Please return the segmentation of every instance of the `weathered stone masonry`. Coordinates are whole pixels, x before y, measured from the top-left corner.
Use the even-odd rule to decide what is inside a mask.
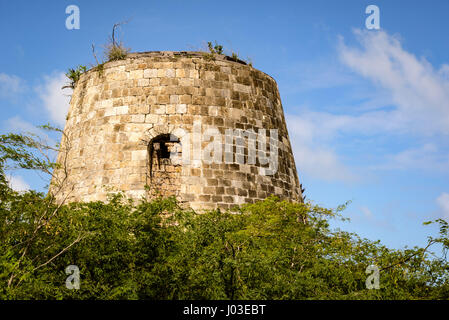
[[[148,52],[131,54],[124,60],[106,63],[102,71],[92,69],[82,75],[73,92],[63,138],[61,142],[62,150],[57,161],[65,166],[67,174],[64,186],[56,195],[58,200],[75,201],[106,200],[108,192],[120,190],[133,199],[150,198],[158,194],[173,195],[195,209],[230,208],[234,205],[254,202],[273,194],[295,201],[303,201],[277,85],[270,76],[243,63],[232,61],[227,57],[217,55],[212,61],[199,52]],[[260,162],[254,164],[194,163],[188,166],[172,162],[167,155],[171,152],[181,152],[179,141],[168,141],[170,133],[175,135],[181,129],[191,133],[196,121],[201,121],[203,131],[209,126],[217,127],[222,134],[228,129],[260,130],[278,129],[279,163],[277,172],[273,175],[259,175]],[[49,191],[55,193],[56,188],[52,186]],[[61,169],[56,176],[64,175]],[[203,146],[210,142],[202,142]]]

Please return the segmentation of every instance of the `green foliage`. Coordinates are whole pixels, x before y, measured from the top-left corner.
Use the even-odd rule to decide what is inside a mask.
[[[223,46],[218,44],[215,40],[215,45],[212,44],[212,42],[208,42],[208,48],[211,54],[223,54]]]
[[[207,42],[207,45],[209,52],[204,53],[203,55],[206,60],[214,60],[216,54],[220,54],[220,55],[224,54],[222,45],[219,45],[215,40],[215,45],[211,42]]]
[[[211,42],[207,42],[207,45],[209,52],[203,54],[204,57],[208,60],[214,60],[215,58],[215,54],[220,54],[220,55],[224,54],[224,50],[222,45],[219,45],[215,40],[215,45]],[[237,62],[239,61],[243,61],[252,67],[253,65],[252,61],[249,59],[246,61],[240,59],[237,53],[233,52],[231,52],[231,54],[230,59]]]
[[[96,45],[92,44],[92,52],[96,62],[96,65],[93,66],[93,70],[98,71],[98,76],[102,77],[104,73],[104,67],[105,63],[112,61],[116,61],[125,59],[129,53],[130,49],[124,46],[121,41],[117,42],[115,37],[116,29],[122,25],[128,22],[120,22],[122,23],[117,23],[113,25],[112,33],[110,38],[109,38],[108,42],[104,47],[103,57],[100,63],[95,52],[95,46]]]
[[[115,38],[115,35],[116,29],[122,25],[128,23],[126,22],[115,23],[112,30],[112,34],[109,42],[105,47],[105,54],[107,61],[115,61],[125,59],[128,54],[130,50],[127,48],[125,48],[121,41],[117,42]]]
[[[129,53],[129,49],[125,48],[121,43],[119,44],[115,44],[109,43],[111,44],[106,45],[105,52],[105,54],[107,61],[114,61],[121,60],[125,59],[128,53]]]
[[[99,65],[98,63],[96,67],[95,65],[95,70],[98,71],[100,77],[102,77],[104,73],[104,64],[106,63],[100,63]]]
[[[133,203],[120,194],[111,195],[107,202],[56,204],[51,197],[32,191],[18,193],[10,189],[5,178],[4,165],[9,161],[22,168],[39,169],[52,164],[37,160],[30,150],[36,147],[27,136],[9,134],[1,137],[0,152],[0,299],[449,299],[448,263],[446,256],[449,245],[449,224],[441,219],[431,222],[440,225],[438,237],[430,237],[426,248],[391,250],[377,241],[362,239],[355,234],[330,229],[330,219],[341,219],[347,204],[334,209],[323,208],[309,203],[304,204],[282,201],[272,196],[263,201],[242,206],[233,212],[209,211],[200,214],[191,210],[181,209],[173,198]],[[81,280],[79,291],[65,288],[65,267],[75,265],[80,268]],[[365,272],[368,265],[376,265],[380,270],[380,289],[367,290],[365,282],[368,276]],[[428,249],[437,243],[443,249],[441,257],[431,256]],[[21,150],[20,142],[26,146]]]
[[[68,87],[74,88],[76,84],[80,78],[81,74],[87,71],[87,67],[82,65],[80,65],[73,69],[71,67],[65,75],[70,79],[70,83]]]
[[[53,169],[57,167],[57,164],[51,161],[48,155],[48,152],[57,151],[57,146],[51,146],[41,137],[32,133],[19,134],[13,133],[0,135],[0,164],[7,169],[27,169],[38,170],[47,174],[51,175]],[[38,127],[44,130],[51,131],[61,132],[61,130],[48,125]]]
[[[215,211],[198,214],[190,210],[181,210],[174,199],[159,199],[134,205],[118,193],[107,202],[75,203],[59,207],[41,194],[30,192],[20,194],[8,189],[7,196],[3,192],[0,207],[0,298],[7,299],[448,299],[447,260],[429,260],[422,248],[403,250],[391,250],[376,242],[360,239],[355,235],[339,231],[330,231],[328,222],[339,212],[305,204],[290,203],[271,197],[261,202],[244,206],[234,213]],[[65,287],[65,267],[73,264],[79,267],[81,275],[80,290],[70,290]],[[366,267],[375,263],[380,269],[380,290],[365,289]],[[1,191],[8,187],[2,183]]]
[[[121,195],[117,195],[107,204],[102,203],[74,204],[67,206],[58,207],[34,192],[23,195],[15,194],[9,198],[9,211],[2,210],[0,263],[2,267],[0,293],[0,298],[31,299],[87,298],[92,299],[138,299],[141,290],[140,279],[151,271],[160,250],[164,248],[163,229],[159,226],[161,210],[170,207],[172,201],[166,200],[133,207],[123,199]],[[70,264],[78,265],[82,277],[80,290],[69,291],[65,286],[66,275],[63,270]],[[29,203],[26,208],[20,205],[21,200]]]

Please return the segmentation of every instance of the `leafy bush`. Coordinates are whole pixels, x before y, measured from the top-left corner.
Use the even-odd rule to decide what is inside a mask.
[[[125,48],[121,43],[119,44],[115,44],[109,43],[111,44],[106,45],[105,52],[105,54],[107,61],[115,61],[125,59],[128,53],[129,53],[129,49]]]
[[[113,25],[112,34],[108,44],[105,47],[105,54],[107,61],[115,61],[125,59],[128,53],[129,53],[129,49],[125,48],[121,41],[117,42],[115,36],[116,29],[122,25],[128,23],[126,22],[121,22]]]
[[[221,55],[225,54],[224,50],[222,45],[219,45],[215,40],[215,45],[211,42],[207,42],[207,44],[208,52],[203,53],[204,58],[208,60],[214,60],[215,58],[215,54],[219,54]],[[240,59],[237,53],[232,51],[230,55],[229,59],[236,62],[243,62],[247,64],[253,68],[253,64],[252,62],[248,57],[247,61]]]
[[[360,239],[354,235],[329,230],[328,220],[338,212],[310,205],[294,204],[271,197],[259,203],[243,206],[238,213],[211,211],[201,214],[178,208],[174,199],[159,199],[134,206],[119,194],[112,197],[109,202],[76,203],[58,207],[41,194],[30,191],[21,195],[9,189],[7,198],[2,197],[0,227],[1,249],[0,298],[5,299],[431,299],[448,299],[447,262],[430,260],[422,254],[422,249],[406,250],[391,250],[375,242]],[[381,289],[367,290],[365,268],[373,263],[381,267],[395,266],[381,271]],[[65,288],[65,267],[76,264],[80,269],[81,283],[79,291]],[[39,221],[44,221],[39,229]]]
[[[212,44],[212,42],[208,42],[208,48],[211,54],[223,54],[223,46],[218,44],[215,40],[215,45]]]
[[[331,219],[341,218],[346,204],[333,210],[313,205],[282,201],[272,196],[263,201],[242,206],[235,212],[208,211],[200,214],[191,210],[181,209],[173,198],[133,203],[119,193],[111,196],[107,202],[56,204],[50,195],[30,191],[18,193],[8,186],[4,171],[6,162],[16,162],[18,167],[47,171],[55,166],[51,163],[40,160],[28,150],[37,147],[22,135],[0,135],[0,237],[0,299],[449,299],[449,265],[445,255],[449,246],[448,224],[443,220],[436,221],[440,226],[440,234],[435,238],[430,237],[428,247],[399,250],[388,249],[378,241],[363,240],[355,234],[332,230],[328,224]],[[65,268],[74,264],[80,268],[81,281],[79,290],[67,290]],[[380,289],[366,289],[366,267],[374,264],[380,268]],[[444,253],[438,258],[430,257],[427,250],[433,244],[441,244]],[[27,141],[26,149],[20,144]]]
[[[71,67],[65,75],[70,79],[70,84],[66,87],[74,88],[76,84],[80,78],[81,74],[87,71],[87,67],[82,65],[80,65],[73,69]]]

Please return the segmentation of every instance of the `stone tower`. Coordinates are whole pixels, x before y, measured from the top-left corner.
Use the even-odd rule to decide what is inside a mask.
[[[159,194],[176,196],[179,201],[195,209],[228,208],[237,205],[263,199],[272,194],[294,201],[302,201],[302,195],[276,82],[271,77],[239,60],[235,61],[229,57],[221,55],[210,56],[200,52],[146,52],[129,54],[126,59],[107,63],[101,68],[94,68],[81,75],[73,92],[57,162],[62,165],[55,173],[50,190],[60,202],[105,200],[109,192],[122,191],[132,199],[150,198]]]

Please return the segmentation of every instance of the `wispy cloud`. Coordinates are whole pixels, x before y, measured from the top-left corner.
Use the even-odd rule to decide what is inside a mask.
[[[40,133],[40,131],[37,127],[30,123],[24,120],[20,117],[19,116],[15,116],[15,117],[10,118],[5,121],[5,126],[9,131],[20,132],[28,132],[36,134]]]
[[[294,84],[287,84],[283,86],[283,93],[292,93],[301,92],[319,89],[324,89],[356,84],[358,79],[353,75],[333,57],[318,58],[314,61],[292,63],[283,71],[292,79]]]
[[[64,73],[60,72],[54,72],[50,75],[44,76],[44,83],[36,88],[36,91],[41,99],[46,109],[49,113],[51,120],[55,121],[59,126],[64,126],[69,106],[71,90],[69,89],[63,89],[61,88],[67,84],[68,80]]]
[[[338,50],[341,61],[352,70],[375,84],[389,95],[394,110],[381,113],[371,113],[370,118],[379,130],[399,130],[412,133],[425,134],[449,134],[449,93],[448,66],[444,65],[437,71],[425,58],[419,58],[403,49],[399,40],[383,31],[374,32],[355,30],[354,32],[360,44],[360,48],[349,47],[341,40]],[[357,121],[367,115],[363,115],[358,117],[354,117],[354,121]],[[384,124],[378,127],[380,120],[384,120]]]
[[[373,214],[371,210],[367,207],[363,206],[364,207],[360,207],[360,209],[363,214],[366,218],[370,218],[370,220],[373,216]]]
[[[0,73],[0,98],[15,99],[17,94],[19,94],[25,90],[26,86],[25,81],[20,78],[20,77],[13,75],[9,75],[4,73]]]
[[[41,139],[41,142],[45,143],[50,146],[56,146],[56,139],[60,139],[59,134],[55,136],[51,137],[48,132],[40,128],[25,120],[18,116],[16,116],[3,121],[4,127],[7,131],[11,132],[27,134],[29,133],[33,134]],[[54,159],[56,157],[56,153],[50,149],[47,154]]]
[[[359,212],[357,211],[354,212],[351,217],[351,220],[356,220],[372,225],[374,225],[383,229],[391,231],[395,231],[396,230],[396,226],[390,222],[392,221],[390,220],[385,218],[385,216],[378,213],[379,212],[374,212],[369,208],[365,206],[361,206]]]
[[[437,199],[436,201],[440,208],[441,212],[441,217],[446,220],[449,221],[449,193],[447,193],[443,192]]]
[[[9,187],[16,191],[26,191],[30,189],[30,187],[28,183],[20,176],[11,176],[11,175],[6,177],[8,181]]]
[[[340,181],[351,182],[358,179],[357,175],[344,165],[334,150],[326,144],[322,143],[324,133],[320,132],[320,128],[313,123],[309,122],[305,119],[297,116],[287,114],[286,119],[290,136],[295,159],[298,165],[300,171],[315,178],[326,181]]]
[[[324,80],[321,87],[333,86],[338,87],[349,81],[356,83],[353,78],[347,76],[347,72],[351,72],[358,80],[359,84],[363,82],[368,85],[364,91],[358,84],[355,90],[359,101],[348,99],[347,105],[342,107],[324,106],[325,110],[339,110],[331,112],[302,107],[296,115],[286,115],[299,168],[319,179],[326,175],[329,179],[345,181],[354,179],[354,168],[347,165],[334,145],[344,136],[346,146],[352,140],[369,139],[373,144],[378,139],[388,137],[391,141],[398,137],[409,139],[409,144],[405,149],[393,154],[372,154],[378,164],[365,164],[364,170],[381,169],[428,169],[449,171],[449,150],[445,151],[444,142],[449,132],[449,64],[444,64],[436,70],[426,59],[417,57],[403,48],[398,38],[383,31],[374,32],[355,30],[354,33],[359,46],[347,46],[342,37],[336,50],[342,66],[333,68],[332,76],[327,80],[329,73],[322,73]],[[341,67],[347,68],[339,81],[336,72]],[[319,76],[309,85],[315,88],[320,88]]]
[[[426,143],[426,144],[401,151],[395,154],[387,155],[385,157],[385,162],[379,165],[373,167],[373,169],[400,170],[409,169],[429,170],[444,172],[449,172],[449,152],[441,151],[437,145],[433,143]]]

